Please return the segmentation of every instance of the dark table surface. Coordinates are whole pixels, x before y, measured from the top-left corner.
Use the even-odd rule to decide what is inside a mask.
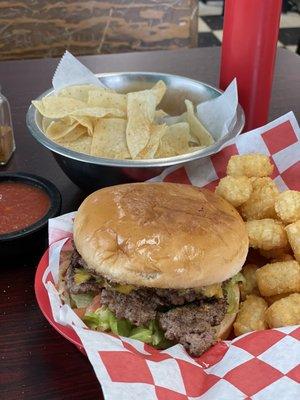
[[[46,321],[37,307],[33,289],[35,266],[27,263],[17,267],[13,265],[1,265],[0,315],[1,319],[0,352],[1,356],[0,397],[7,400],[24,399],[64,399],[101,399],[100,387],[86,357],[79,352],[75,347],[59,335]],[[76,209],[84,195],[64,174],[57,165],[50,152],[37,143],[28,133],[25,122],[25,115],[31,100],[51,86],[51,80],[57,64],[57,59],[38,60],[14,61],[0,62],[0,82],[3,92],[8,98],[11,104],[17,149],[9,165],[0,169],[0,173],[7,171],[18,171],[35,173],[53,181],[62,193],[63,201],[62,213]],[[220,52],[219,48],[202,48],[164,52],[154,52],[82,57],[81,59],[93,72],[136,71],[140,70],[172,73],[186,76],[218,86],[218,79]],[[284,49],[278,49],[269,120],[271,120],[291,110],[300,120],[300,57]]]

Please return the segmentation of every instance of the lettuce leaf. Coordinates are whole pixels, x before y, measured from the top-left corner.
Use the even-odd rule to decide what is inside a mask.
[[[85,293],[87,294],[70,294],[71,299],[75,304],[77,308],[84,308],[91,304],[92,301],[94,297],[94,294],[90,293]]]
[[[115,334],[126,337],[139,340],[145,343],[150,344],[157,348],[163,349],[169,347],[172,343],[165,339],[163,332],[159,326],[157,321],[151,321],[147,327],[137,327],[132,324],[126,319],[118,319],[106,306],[102,306],[93,313],[86,313],[83,320],[89,328],[100,331],[110,331]]]
[[[83,316],[83,320],[88,327],[95,330],[106,331],[110,330],[110,322],[109,324],[110,313],[111,313],[107,308],[101,307],[94,312],[92,313],[86,313],[84,317]]]
[[[113,313],[106,307],[102,306],[93,313],[86,313],[83,319],[87,326],[93,329],[103,331],[110,331],[118,335],[124,336],[128,337],[132,328],[132,324],[125,319],[117,319]]]
[[[117,319],[113,313],[112,312],[109,320],[110,328],[110,329],[113,333],[118,335],[127,337],[129,336],[132,329],[132,325],[128,320],[124,319]]]
[[[90,328],[93,329],[97,329],[99,325],[99,316],[95,313],[87,313],[83,318],[84,323]]]
[[[138,327],[134,328],[131,332],[130,338],[136,339],[148,344],[150,344],[154,347],[158,348],[159,349],[164,349],[171,346],[173,344],[165,338],[164,333],[160,327],[159,328],[158,321],[154,320],[149,323],[148,329],[147,327]]]
[[[137,327],[133,329],[132,330],[129,337],[133,339],[139,340],[145,343],[152,344],[152,331],[149,329],[142,327]]]
[[[172,344],[173,343],[165,338],[163,330],[160,328],[158,323],[155,319],[154,321],[151,321],[149,325],[152,329],[152,342],[151,344],[155,347],[159,349],[165,349],[171,346]]]

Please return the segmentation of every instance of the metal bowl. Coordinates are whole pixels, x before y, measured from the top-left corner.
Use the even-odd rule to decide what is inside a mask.
[[[42,120],[41,114],[32,104],[28,110],[26,118],[27,125],[34,138],[47,148],[51,150],[57,162],[70,179],[80,187],[88,191],[92,191],[102,187],[127,182],[147,180],[161,173],[165,167],[182,164],[193,160],[206,157],[219,151],[225,143],[234,138],[242,131],[245,121],[244,113],[240,105],[238,105],[236,122],[232,130],[221,139],[215,138],[216,142],[211,146],[194,152],[172,157],[156,159],[132,160],[124,160],[101,158],[79,153],[63,147],[52,141],[44,135],[41,124]],[[149,72],[122,72],[116,73],[97,74],[98,78],[104,85],[121,93],[151,88],[159,80],[163,80],[167,86],[167,91],[160,105],[162,109],[171,115],[179,115],[185,111],[184,99],[189,99],[195,104],[220,96],[222,91],[207,84],[181,76]],[[50,95],[55,91],[50,89],[37,98],[39,99]]]

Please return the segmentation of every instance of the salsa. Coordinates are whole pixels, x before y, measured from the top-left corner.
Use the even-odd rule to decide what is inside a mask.
[[[46,214],[50,207],[50,200],[47,194],[42,189],[25,183],[9,181],[0,182],[0,234],[5,234],[26,228],[39,220]]]

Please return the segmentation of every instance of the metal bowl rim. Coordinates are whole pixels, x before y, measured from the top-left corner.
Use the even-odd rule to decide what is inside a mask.
[[[29,130],[33,137],[40,143],[52,151],[58,154],[77,161],[103,166],[130,168],[137,168],[166,167],[180,164],[206,157],[217,152],[229,141],[233,139],[242,132],[245,122],[245,116],[242,107],[238,103],[237,114],[241,124],[240,129],[234,130],[235,126],[233,130],[212,145],[200,150],[176,156],[164,158],[128,160],[114,159],[97,157],[82,153],[76,152],[59,145],[45,136],[41,129],[38,126],[35,119],[37,110],[31,103],[26,114],[26,123]],[[206,83],[183,76],[171,74],[145,71],[131,71],[128,72],[99,73],[95,74],[98,78],[110,76],[134,75],[145,75],[178,78],[187,80],[194,84],[206,87],[222,95],[222,90]],[[53,93],[54,89],[50,88],[35,99],[39,100]]]

